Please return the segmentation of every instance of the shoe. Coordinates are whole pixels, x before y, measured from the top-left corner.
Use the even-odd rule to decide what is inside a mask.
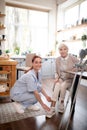
[[[60,103],[59,105],[58,112],[60,113],[64,113],[64,103]]]
[[[24,107],[20,104],[17,102],[13,102],[13,104],[17,112],[17,113],[21,114],[24,113]]]
[[[40,109],[40,107],[35,105],[31,105],[33,106],[29,106],[28,109],[29,110],[35,111],[39,111]]]
[[[50,111],[47,111],[46,117],[49,118],[51,118],[55,113],[55,107],[51,107]]]

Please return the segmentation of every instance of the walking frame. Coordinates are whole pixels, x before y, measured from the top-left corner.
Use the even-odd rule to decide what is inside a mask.
[[[76,67],[79,68],[81,68],[80,75],[78,83],[74,97],[71,105],[69,116],[68,120],[66,124],[65,130],[68,130],[68,128],[72,114],[73,110],[75,106],[74,107],[76,100],[77,95],[79,88],[80,82],[82,78],[83,74],[84,68],[87,62],[87,59],[84,64],[77,64]],[[74,78],[72,84],[69,95],[67,99],[66,104],[63,115],[62,114],[62,118],[60,124],[58,128],[58,130],[61,130],[64,117],[68,103],[69,103],[69,99],[71,98],[74,87],[74,82],[75,84],[76,77],[78,74],[78,72],[75,72]],[[79,69],[77,69],[77,70],[78,70]]]

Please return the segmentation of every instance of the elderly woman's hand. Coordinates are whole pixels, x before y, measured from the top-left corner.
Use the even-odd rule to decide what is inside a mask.
[[[54,83],[55,85],[58,81],[58,79],[54,79]]]
[[[70,71],[76,72],[77,70],[77,68],[75,67]]]

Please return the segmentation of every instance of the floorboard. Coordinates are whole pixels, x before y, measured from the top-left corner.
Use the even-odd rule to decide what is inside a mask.
[[[60,124],[60,122],[62,118],[62,114],[59,114],[56,110],[56,115],[55,115],[50,119],[48,119],[44,116],[46,115],[41,116],[26,118],[28,119],[23,119],[18,121],[10,122],[11,123],[0,124],[0,130],[58,130],[58,128]],[[68,130],[87,130],[87,87],[81,85],[80,87],[79,85],[78,95],[77,93],[76,103],[75,112],[73,117],[70,121],[69,125]],[[49,94],[51,96],[53,81],[53,79],[45,79],[47,80],[43,80],[43,86]],[[65,130],[65,126],[66,128],[67,121],[69,117],[70,104],[68,104],[65,115],[63,121],[62,126],[60,130]],[[9,97],[5,98],[0,97],[0,103],[10,102],[10,98]],[[51,89],[50,87],[51,85]],[[56,108],[57,110],[57,107]]]

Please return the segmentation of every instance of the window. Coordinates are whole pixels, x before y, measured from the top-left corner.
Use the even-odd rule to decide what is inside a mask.
[[[79,13],[78,12],[79,10],[79,6],[78,5],[65,11],[65,25],[67,26],[71,26],[76,25],[77,20],[78,22],[78,17]]]
[[[87,1],[83,1],[85,2],[81,3],[80,8],[80,19],[85,18],[87,18]]]
[[[41,55],[45,55],[47,53],[48,49],[48,12],[44,12],[31,10],[18,8],[7,6],[6,7],[6,21],[5,19],[6,26],[6,30],[7,44],[6,48],[10,49],[11,52],[15,52],[15,51],[18,47],[20,50],[20,54],[24,54],[26,52],[34,52]],[[44,52],[43,50],[44,48]]]
[[[64,20],[65,20],[64,25],[71,26],[76,25],[78,20],[79,23],[81,23],[82,18],[87,18],[87,12],[86,14],[87,10],[87,1],[84,1],[82,2],[79,3],[79,2],[73,6],[71,7],[67,7],[64,12],[64,17],[65,15]]]
[[[87,12],[86,14],[87,10],[87,1],[79,1],[76,3],[74,3],[70,6],[65,8],[63,13],[64,15],[63,14],[64,18],[64,28],[67,28],[75,26],[82,23],[82,19],[83,19],[87,20]],[[70,40],[72,41],[74,35],[76,38],[77,40],[78,38],[78,40],[82,38],[80,37],[84,34],[86,34],[87,36],[87,27],[83,28],[81,28],[76,30],[75,28],[75,30],[71,30],[70,32],[65,33],[65,37],[66,39],[64,40],[69,41],[67,40],[71,41]],[[75,39],[73,43],[71,42],[66,42],[67,46],[68,45],[70,53],[72,53],[76,55],[80,54],[79,53],[79,49],[80,50],[85,47],[87,47],[87,45],[84,46],[83,42],[80,40],[81,41],[77,41]],[[76,46],[77,44],[77,48]]]

